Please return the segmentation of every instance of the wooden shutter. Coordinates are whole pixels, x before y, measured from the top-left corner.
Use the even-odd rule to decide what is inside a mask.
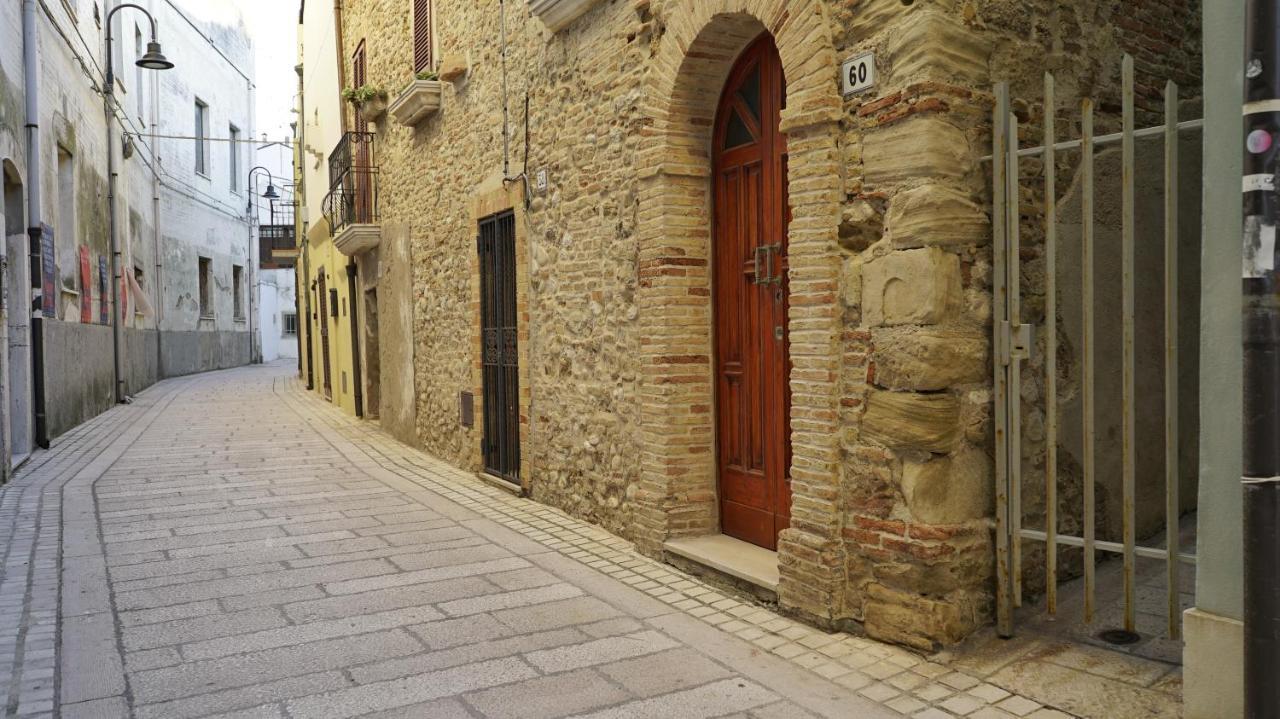
[[[414,73],[432,68],[432,45],[431,0],[414,0]]]

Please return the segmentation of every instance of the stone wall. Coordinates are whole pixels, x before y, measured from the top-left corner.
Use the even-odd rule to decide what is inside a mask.
[[[782,123],[789,149],[793,526],[779,537],[780,605],[827,626],[861,621],[871,635],[924,648],[958,640],[990,617],[991,456],[989,179],[979,157],[990,149],[991,80],[1010,78],[1025,97],[1037,97],[1046,56],[1082,89],[1111,88],[1120,50],[1142,31],[1119,25],[1119,0],[1062,8],[1056,3],[925,1],[636,0],[601,2],[565,29],[552,34],[519,3],[506,5],[509,152],[504,158],[499,6],[435,2],[437,64],[447,78],[442,111],[411,130],[385,120],[377,125],[384,225],[407,234],[412,262],[413,367],[383,353],[380,373],[413,372],[418,444],[456,464],[479,470],[479,431],[458,426],[458,392],[472,388],[477,364],[474,206],[506,176],[526,244],[521,276],[523,485],[534,497],[635,539],[640,550],[659,555],[666,538],[718,532],[711,371],[709,136],[723,79],[741,48],[762,31],[774,34],[789,85]],[[411,21],[401,3],[384,0],[345,9],[345,57],[364,41],[370,79],[395,97],[411,76]],[[877,51],[881,81],[870,95],[840,98],[838,60],[868,48]],[[1159,47],[1143,45],[1145,74],[1159,68]],[[548,173],[545,194],[525,181],[524,170]]]

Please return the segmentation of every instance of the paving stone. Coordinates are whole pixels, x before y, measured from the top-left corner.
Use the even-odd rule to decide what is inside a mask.
[[[420,623],[441,617],[440,613],[429,607],[415,607],[406,609],[332,620],[312,622],[304,625],[291,626],[185,644],[181,649],[183,656],[188,660],[209,659],[285,646],[289,646],[338,637],[356,635]]]
[[[554,719],[618,703],[631,698],[627,693],[607,681],[599,674],[590,670],[578,670],[559,675],[540,677],[517,683],[473,693],[465,696],[465,701],[489,719]]]
[[[597,712],[580,715],[581,719],[638,719],[642,717],[680,717],[687,718],[721,716],[732,712],[751,709],[776,702],[777,695],[754,683],[738,679],[729,679],[715,682],[695,688],[631,702]]]
[[[504,658],[442,670],[391,681],[373,683],[329,693],[290,700],[287,707],[292,719],[343,719],[362,715],[370,711],[395,708],[439,698],[516,682],[536,677],[536,670],[517,658]]]
[[[315,695],[328,691],[350,686],[351,682],[340,672],[325,672],[321,673],[261,683],[235,689],[208,693],[192,697],[165,702],[135,706],[135,716],[139,719],[193,719],[213,714],[254,707],[299,696]]]
[[[575,629],[561,629],[551,631],[474,643],[449,649],[430,652],[351,668],[350,673],[358,683],[367,683],[425,673],[451,667],[587,641],[587,636]]]
[[[282,613],[273,608],[261,608],[226,614],[222,613],[123,628],[122,641],[126,650],[134,651],[153,648],[165,645],[179,644],[279,627],[288,623]]]
[[[653,653],[678,646],[676,642],[662,633],[654,631],[645,631],[632,634],[605,638],[570,646],[532,652],[526,655],[526,659],[541,671],[549,673],[565,671]]]
[[[581,624],[586,624],[617,617],[622,613],[618,610],[595,597],[585,596],[567,600],[495,612],[492,614],[496,620],[518,632],[529,632]]]
[[[307,622],[438,603],[482,596],[500,591],[497,587],[480,577],[466,577],[457,579],[391,588],[334,597],[327,597],[289,604],[284,607],[285,613],[296,622]]]
[[[690,648],[678,648],[642,657],[610,663],[597,667],[600,672],[639,697],[647,697],[696,686],[732,675],[729,670]]]
[[[188,662],[181,665],[137,673],[132,677],[131,685],[136,702],[152,703],[294,676],[317,673],[418,652],[423,648],[419,642],[403,630],[393,630],[270,650],[209,661]]]

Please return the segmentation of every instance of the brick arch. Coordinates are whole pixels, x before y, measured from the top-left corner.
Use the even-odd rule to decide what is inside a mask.
[[[789,235],[793,485],[792,528],[784,531],[779,540],[780,603],[821,620],[842,616],[844,569],[838,501],[840,335],[838,225],[843,183],[837,144],[841,106],[837,83],[838,71],[830,21],[818,0],[675,0],[661,10],[666,29],[646,80],[644,101],[650,125],[640,149],[639,302],[641,333],[641,477],[636,494],[636,542],[641,551],[659,555],[665,539],[718,532],[714,438],[715,421],[712,370],[710,135],[724,80],[741,50],[764,30],[773,34],[787,79],[787,104],[780,127],[788,136],[791,219]]]

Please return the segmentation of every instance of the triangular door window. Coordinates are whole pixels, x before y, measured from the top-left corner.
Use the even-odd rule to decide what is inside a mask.
[[[730,118],[727,127],[725,136],[724,149],[730,149],[753,143],[756,139],[742,120],[736,110],[731,110]]]

